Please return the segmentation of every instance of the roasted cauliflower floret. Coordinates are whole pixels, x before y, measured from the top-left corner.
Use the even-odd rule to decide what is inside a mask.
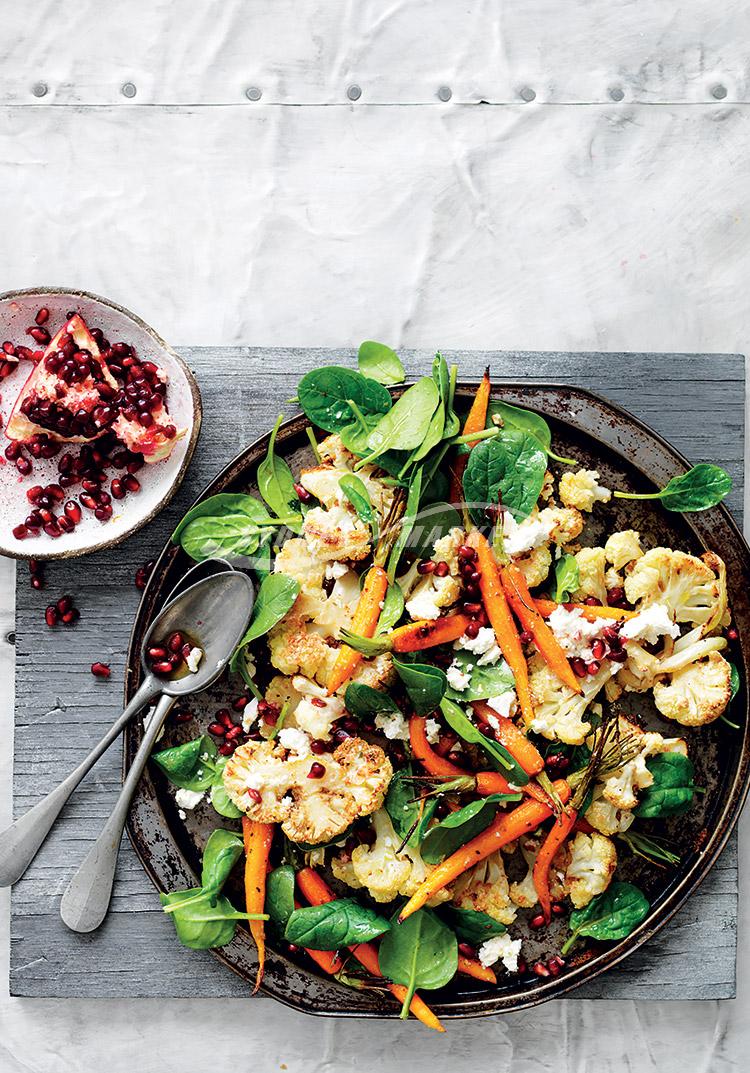
[[[322,462],[345,469],[352,469],[358,460],[356,456],[345,447],[340,437],[336,434],[330,434],[317,444],[318,453]]]
[[[516,916],[516,910],[510,897],[509,884],[500,850],[497,850],[460,876],[454,885],[452,903],[459,908],[479,911],[506,925],[512,923]]]
[[[330,737],[333,722],[345,715],[344,701],[339,695],[329,696],[326,689],[305,677],[299,675],[292,678],[292,684],[300,699],[294,709],[294,724],[317,739],[326,739]]]
[[[585,819],[600,833],[606,835],[613,835],[627,830],[632,824],[635,818],[632,811],[619,809],[601,796],[602,786],[600,785],[595,789],[592,802],[585,814]]]
[[[579,601],[589,597],[594,597],[606,606],[607,600],[607,588],[605,574],[606,570],[605,549],[600,547],[587,547],[580,550],[575,556],[579,572],[579,585],[574,595],[575,599]]]
[[[714,721],[723,714],[731,698],[731,666],[717,651],[711,651],[706,658],[690,664],[672,674],[669,681],[660,681],[655,684],[653,692],[655,704],[661,714],[685,726],[701,726]]]
[[[533,879],[533,869],[542,841],[541,837],[531,836],[520,840],[520,849],[528,870],[522,880],[513,882],[510,886],[509,892],[512,903],[517,907],[531,909],[538,903],[538,897]],[[563,846],[554,857],[549,871],[550,893],[553,900],[560,900],[565,893],[562,883],[564,872],[568,857],[567,847]]]
[[[362,843],[353,849],[350,861],[341,856],[332,858],[331,864],[333,875],[353,888],[365,888],[376,902],[387,903],[399,896],[410,897],[435,867],[427,865],[417,850],[407,845],[397,854],[401,840],[396,834],[387,811],[381,807],[372,817],[376,838],[371,848]],[[431,904],[447,900],[451,893],[445,889]]]
[[[408,614],[415,621],[423,619],[433,620],[440,616],[441,609],[449,607],[459,598],[461,591],[457,553],[457,549],[464,542],[464,531],[458,527],[453,527],[450,532],[436,541],[434,545],[433,560],[437,562],[443,561],[447,563],[450,571],[445,577],[438,577],[434,573],[423,576],[411,586],[405,606]]]
[[[320,779],[308,779],[312,759],[287,753],[281,744],[269,741],[247,743],[239,747],[227,763],[223,776],[224,786],[231,801],[252,819],[262,822],[278,822],[287,836],[293,841],[317,844],[331,841],[356,820],[370,814],[380,807],[392,775],[392,766],[382,749],[357,738],[350,738],[339,745],[333,753],[325,758],[325,773]]]
[[[334,464],[326,463],[300,471],[299,480],[303,487],[320,501],[325,508],[330,510],[337,506],[353,512],[351,504],[341,489],[340,480],[353,472],[351,466],[341,463]],[[386,515],[393,501],[393,490],[373,476],[373,467],[367,466],[358,471],[357,475],[366,486],[371,502],[382,518]]]
[[[628,658],[617,673],[617,682],[621,684],[627,692],[645,692],[652,687],[659,671],[659,659],[640,644],[632,641],[627,644],[626,653]]]
[[[631,562],[639,558],[644,554],[640,544],[640,533],[631,529],[613,533],[605,543],[605,552],[607,561],[618,571]]]
[[[530,676],[530,684],[535,715],[531,725],[533,731],[551,740],[557,740],[570,744],[582,744],[592,727],[585,720],[586,710],[612,674],[612,665],[606,662],[595,676],[590,676],[581,681],[582,693],[576,694],[561,682],[549,667],[537,664]]]
[[[550,538],[556,545],[563,546],[570,543],[578,537],[582,531],[585,523],[581,512],[573,507],[548,507],[539,512],[539,517],[546,525],[550,526]]]
[[[396,673],[390,653],[382,653],[370,659],[365,659],[360,663],[349,681],[342,686],[339,692],[344,693],[350,682],[360,683],[375,689],[385,690],[396,681]]]
[[[514,565],[520,568],[529,587],[533,588],[542,584],[549,574],[552,561],[552,556],[548,546],[543,544],[524,555],[514,559]]]
[[[687,746],[683,739],[677,738],[664,738],[661,734],[654,732],[645,732],[621,716],[617,724],[622,742],[626,739],[639,747],[639,751],[636,755],[608,777],[601,785],[601,797],[617,809],[626,810],[633,809],[637,805],[639,792],[653,784],[653,776],[645,763],[649,757],[659,753],[678,752],[687,756]]]
[[[356,561],[363,559],[369,554],[371,533],[369,527],[365,525],[352,513],[340,506],[336,506],[327,511],[319,507],[312,508],[306,515],[303,526],[304,536],[312,554],[319,559],[328,561],[348,559]]]
[[[269,632],[268,639],[272,665],[286,675],[301,674],[308,678],[314,678],[328,666],[332,650],[335,659],[335,650],[330,649],[323,637],[309,629],[306,617],[297,611],[296,606]]]
[[[611,490],[598,484],[599,471],[582,469],[575,472],[566,471],[559,480],[559,495],[564,506],[576,508],[583,511],[592,512],[595,502],[608,502],[612,495]]]
[[[310,551],[306,542],[301,538],[289,538],[279,550],[274,560],[274,573],[281,573],[299,582],[301,592],[322,595],[322,584],[324,577],[325,564],[320,560],[314,557]]]
[[[700,559],[681,551],[659,547],[649,551],[635,562],[625,582],[625,590],[628,601],[637,605],[641,609],[655,603],[665,604],[676,622],[680,623],[703,624],[711,619],[721,599],[721,589],[717,578],[709,566]]]
[[[608,838],[596,832],[589,835],[579,831],[570,846],[570,861],[565,872],[564,885],[575,908],[581,908],[588,904],[595,896],[606,890],[610,883],[617,865],[617,853],[613,842]]]

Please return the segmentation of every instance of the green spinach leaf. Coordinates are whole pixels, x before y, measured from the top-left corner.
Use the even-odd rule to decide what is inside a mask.
[[[578,563],[574,555],[566,553],[555,564],[555,586],[553,598],[557,603],[563,603],[569,601],[572,593],[578,589],[580,583]]]
[[[480,800],[473,801],[456,812],[451,813],[437,824],[429,828],[424,835],[420,850],[423,860],[431,864],[437,864],[486,829],[496,816],[498,804],[504,801],[519,801],[523,795],[519,794],[492,794]]]
[[[365,416],[387,413],[391,408],[392,402],[390,394],[386,388],[375,381],[359,373],[340,366],[325,366],[305,374],[299,384],[298,393],[300,406],[311,421],[326,432],[335,433],[352,424],[355,415],[348,401],[353,401]]]
[[[449,904],[440,907],[439,914],[453,930],[459,939],[477,947],[491,938],[504,934],[507,930],[506,926],[482,911],[460,908]]]
[[[292,865],[284,864],[271,871],[267,877],[265,905],[271,920],[277,927],[282,934],[292,913],[295,909],[295,873]]]
[[[413,775],[412,766],[408,766],[396,772],[389,785],[384,804],[397,835],[402,841],[408,838],[408,845],[418,848],[435,812],[438,802],[436,797],[427,798],[423,801],[415,800],[415,784],[410,781]]]
[[[151,759],[164,773],[173,785],[196,792],[207,790],[214,782],[216,777],[215,758],[218,750],[211,738],[205,735],[183,744],[162,750],[152,755]],[[203,760],[204,756],[208,756],[208,760]]]
[[[532,435],[550,458],[568,465],[577,465],[576,460],[562,457],[554,453],[551,449],[551,432],[547,421],[538,413],[497,400],[491,400],[488,407],[488,428],[494,425],[493,417],[502,419],[502,427],[519,430]]]
[[[741,683],[740,677],[738,669],[734,663],[730,663],[730,690],[731,688],[730,700],[734,699],[739,691]]]
[[[404,513],[399,524],[399,531],[389,555],[387,572],[389,585],[394,584],[397,571],[402,554],[408,543],[413,526],[419,510],[423,473],[421,467],[417,467],[411,478]]]
[[[394,925],[379,944],[379,961],[381,970],[387,978],[407,988],[401,1014],[402,1019],[408,1017],[409,1006],[417,988],[432,990],[446,985],[456,974],[458,962],[458,951],[456,935],[433,913],[426,909],[421,909],[410,916],[403,923]]]
[[[204,849],[201,878],[201,885],[205,892],[216,893],[222,889],[234,866],[244,852],[244,848],[242,836],[235,832],[217,828],[211,833]]]
[[[447,679],[444,671],[437,667],[427,664],[421,664],[413,662],[406,662],[393,656],[393,664],[403,684],[413,708],[418,715],[427,715],[434,711],[438,708],[447,688]]]
[[[585,907],[572,911],[569,922],[572,933],[563,946],[561,952],[565,955],[579,936],[587,936],[600,941],[612,941],[625,938],[644,920],[650,909],[649,902],[639,888],[628,882],[613,881],[607,890],[596,896]]]
[[[345,694],[344,703],[348,712],[357,718],[364,719],[380,714],[400,713],[400,709],[387,693],[364,684],[355,682],[348,685]]]
[[[641,500],[660,499],[667,510],[679,512],[696,512],[708,509],[718,504],[728,495],[732,488],[732,480],[729,474],[719,466],[705,463],[700,463],[690,469],[687,473],[673,477],[663,489],[654,493],[639,494],[615,491],[615,497],[620,498]]]
[[[472,518],[479,525],[486,524],[486,507],[501,503],[510,510],[518,521],[528,517],[536,504],[542,488],[546,471],[546,455],[532,435],[515,429],[507,429],[494,439],[485,440],[471,450],[463,480],[464,495]]]
[[[278,516],[297,515],[294,520],[286,523],[293,532],[298,533],[302,531],[303,520],[300,502],[295,486],[294,478],[286,461],[275,454],[275,443],[283,415],[279,415],[271,434],[266,456],[257,467],[257,481],[259,493],[272,511]]]
[[[653,784],[645,789],[639,803],[634,810],[635,815],[644,818],[652,818],[684,814],[691,808],[695,797],[694,768],[689,758],[679,753],[661,753],[647,758],[646,764],[654,779]]]
[[[488,699],[505,693],[514,688],[515,679],[505,660],[500,658],[496,664],[480,665],[478,661],[480,657],[466,650],[455,651],[453,663],[463,672],[470,675],[469,685],[463,690],[459,691],[448,685],[446,696],[450,699],[460,702],[468,702]]]
[[[193,949],[206,949],[227,945],[234,937],[237,920],[266,919],[265,915],[237,912],[226,897],[220,896],[212,899],[201,887],[169,894],[160,894],[161,905],[172,917],[178,937],[183,946]]]
[[[294,579],[282,573],[273,573],[264,578],[257,593],[250,625],[232,658],[230,666],[233,671],[237,670],[240,655],[249,644],[266,634],[284,617],[294,604],[300,589],[299,583]]]
[[[493,739],[486,737],[455,702],[446,697],[440,704],[442,714],[453,730],[467,743],[479,745],[489,756],[497,770],[501,771],[513,786],[524,786],[529,782],[529,777],[518,762],[513,758],[506,748]]]
[[[344,494],[355,510],[359,519],[371,528],[373,547],[377,544],[379,533],[379,517],[371,501],[369,493],[365,484],[358,476],[353,474],[342,476],[339,481],[339,486]]]
[[[432,502],[426,507],[422,506],[415,520],[408,543],[409,551],[421,558],[430,558],[433,553],[435,541],[446,535],[453,528],[462,528],[463,524],[460,515],[452,505],[444,502]]]
[[[364,461],[373,463],[381,453],[392,450],[411,451],[421,445],[430,427],[433,415],[440,402],[438,389],[432,377],[425,377],[416,382],[401,395],[390,410],[383,415],[369,436],[367,442],[370,453]]]
[[[352,898],[343,898],[319,905],[295,909],[290,915],[285,928],[285,937],[288,942],[311,949],[322,950],[335,950],[342,947],[370,941],[387,932],[391,926],[388,921]]]
[[[241,810],[236,807],[230,798],[222,782],[214,782],[211,788],[210,797],[210,802],[212,806],[218,814],[226,818],[235,819],[240,818],[243,814]]]
[[[296,516],[290,513],[278,518],[272,518],[263,504],[253,496],[222,493],[199,503],[187,513],[175,530],[171,538],[173,543],[180,544],[188,555],[198,562],[217,556],[232,560],[245,559],[254,555],[263,539],[268,533],[282,524],[293,523]]]
[[[405,603],[403,593],[398,584],[389,583],[377,627],[376,636],[388,633],[400,620],[404,612]]]
[[[373,341],[365,341],[360,345],[358,353],[358,363],[359,371],[364,375],[384,385],[390,385],[400,383],[405,379],[405,370],[397,354],[389,346]]]

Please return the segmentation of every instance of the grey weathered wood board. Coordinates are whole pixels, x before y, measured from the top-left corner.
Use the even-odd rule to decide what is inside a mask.
[[[129,634],[139,595],[132,581],[137,566],[156,555],[177,519],[209,479],[247,443],[268,429],[279,412],[293,413],[288,401],[302,372],[331,361],[351,364],[351,352],[228,348],[183,348],[181,353],[195,371],[202,391],[205,416],[201,440],[183,488],[161,516],[118,548],[82,559],[49,564],[45,591],[31,591],[24,564],[18,569],[14,811],[20,815],[56,784],[95,743],[121,708],[123,670]],[[247,987],[206,953],[188,951],[179,946],[172,926],[159,909],[155,891],[126,838],[123,842],[111,913],[100,931],[83,937],[66,930],[58,915],[59,896],[110,812],[121,783],[121,752],[115,745],[79,788],[31,868],[12,892],[10,988],[13,995],[42,997],[209,996],[247,995]],[[445,353],[459,360],[462,377],[478,376],[490,362],[495,380],[540,380],[588,388],[622,405],[657,430],[692,461],[712,460],[726,466],[735,481],[728,504],[738,518],[743,500],[745,365],[740,355],[513,353]],[[577,998],[725,999],[734,995],[737,903],[737,844],[734,835],[709,877],[659,936],[613,971],[576,991]],[[49,631],[44,622],[44,606],[64,593],[71,593],[83,615],[76,629]],[[110,662],[113,674],[109,682],[93,679],[88,668],[94,659]],[[431,353],[404,354],[409,372],[428,369]]]

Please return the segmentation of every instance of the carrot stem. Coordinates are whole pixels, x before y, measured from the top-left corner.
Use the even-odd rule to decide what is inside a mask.
[[[561,681],[575,693],[581,693],[581,686],[563,650],[552,631],[548,626],[534,604],[527,582],[522,572],[517,566],[508,565],[500,568],[500,576],[506,596],[514,613],[524,629],[531,633],[535,643],[545,661]]]
[[[462,430],[463,436],[481,432],[485,429],[491,386],[489,367],[485,371],[484,375],[476,393]],[[463,501],[463,490],[462,479],[468,460],[468,453],[461,453],[456,455],[451,468],[451,475],[449,501],[457,505]],[[469,447],[473,447],[477,441],[473,441]]]
[[[381,566],[375,563],[367,573],[351,625],[351,631],[367,638],[372,638],[376,630],[388,585],[387,571]],[[362,654],[347,645],[342,645],[330,675],[327,687],[328,694],[334,694],[352,675],[363,658]]]
[[[262,913],[264,908],[267,874],[271,847],[274,831],[274,824],[255,821],[243,815],[242,820],[243,839],[246,856],[244,879],[246,910],[249,914]],[[263,920],[250,920],[248,924],[258,952],[258,967],[253,994],[257,993],[262,981],[265,964],[265,926]]]
[[[557,816],[553,825],[538,852],[533,869],[533,882],[546,922],[549,923],[551,919],[551,899],[549,879],[550,866],[557,851],[571,832],[576,822],[578,813],[576,809],[566,809]]]

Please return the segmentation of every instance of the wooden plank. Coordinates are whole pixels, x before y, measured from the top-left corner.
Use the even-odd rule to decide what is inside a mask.
[[[93,744],[118,712],[129,629],[140,596],[132,583],[136,567],[156,553],[179,516],[201,488],[249,440],[266,431],[279,411],[293,412],[288,403],[301,373],[331,359],[351,362],[349,351],[184,348],[182,353],[195,370],[202,388],[205,413],[204,432],[186,483],[162,516],[115,551],[49,566],[47,590],[32,592],[23,566],[17,573],[17,666],[14,801],[15,815],[27,809],[56,783]],[[111,915],[99,933],[82,937],[68,931],[58,919],[59,896],[97,834],[119,791],[121,756],[116,746],[103,758],[73,798],[40,855],[11,895],[11,994],[40,997],[205,996],[244,995],[247,987],[207,955],[181,949],[171,926],[157,907],[154,889],[126,839],[123,843]],[[730,503],[737,514],[741,512],[744,411],[744,360],[738,355],[597,355],[550,353],[475,353],[457,353],[463,374],[478,376],[489,361],[496,378],[557,381],[588,388],[624,405],[652,426],[692,460],[721,460],[736,479]],[[607,975],[575,993],[578,997],[637,998],[725,998],[734,995],[737,900],[737,858],[734,838],[703,886],[655,941]],[[76,630],[49,632],[42,615],[47,602],[67,591],[73,594],[83,616]],[[114,671],[110,683],[93,679],[88,668],[94,658],[109,661]],[[407,355],[409,370],[426,370],[432,355],[424,352]]]

